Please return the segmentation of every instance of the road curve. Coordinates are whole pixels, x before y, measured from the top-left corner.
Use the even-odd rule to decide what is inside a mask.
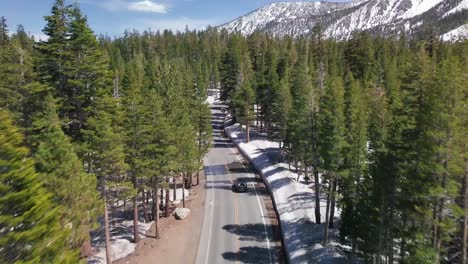
[[[280,242],[274,239],[273,226],[265,205],[265,200],[270,199],[263,185],[248,165],[243,165],[244,161],[231,141],[224,136],[223,128],[224,116],[222,111],[223,105],[215,104],[211,106],[213,133],[213,147],[208,154],[205,160],[206,190],[204,220],[196,260],[196,264],[245,263],[263,263],[268,264],[279,263]],[[248,183],[249,191],[245,193],[234,193],[231,189],[232,181],[237,178],[244,178]]]

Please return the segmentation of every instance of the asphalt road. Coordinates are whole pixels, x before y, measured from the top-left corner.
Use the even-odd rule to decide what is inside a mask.
[[[231,141],[224,136],[223,127],[224,114],[221,110],[225,106],[219,105],[211,106],[212,114],[213,136],[213,147],[208,154],[205,160],[206,190],[205,208],[204,219],[196,261],[197,264],[242,263],[279,263],[280,242],[274,239],[272,222],[264,203],[270,199],[259,179],[245,162]],[[235,193],[230,189],[235,178],[242,178],[248,183],[249,191],[244,193]]]

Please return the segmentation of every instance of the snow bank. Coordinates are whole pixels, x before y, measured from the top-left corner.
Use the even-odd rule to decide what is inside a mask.
[[[117,218],[110,218],[111,248],[111,257],[113,261],[124,258],[136,251],[136,244],[132,242],[133,240],[133,220],[124,220]],[[93,249],[98,253],[93,256],[88,258],[87,261],[88,264],[106,264],[105,241],[105,234],[103,224],[101,218],[101,225],[99,229],[91,232],[91,241]],[[147,232],[153,224],[154,220],[148,223],[138,222],[138,229],[141,238],[146,237]],[[176,199],[175,204],[180,204],[182,197],[182,188],[176,188]],[[173,202],[173,189],[170,189],[169,194],[170,201]],[[186,199],[190,196],[190,191],[184,188],[185,195]],[[140,210],[140,215],[142,218],[142,210]],[[149,199],[150,204],[153,199]],[[118,207],[119,203],[114,206]],[[124,213],[123,211],[118,213]],[[162,201],[164,204],[165,200]]]
[[[111,257],[113,261],[123,258],[133,253],[136,248],[136,244],[131,242],[131,240],[133,237],[133,220],[126,220],[111,227]],[[102,229],[100,233],[92,237],[92,242],[97,250],[97,254],[93,256],[88,258],[88,264],[106,264],[105,239],[105,234]],[[147,232],[150,228],[154,221],[146,223],[139,222],[138,226],[140,237],[145,237]]]
[[[273,142],[263,139],[254,139],[247,143],[244,142],[244,134],[241,130],[239,124],[229,126],[225,126],[225,132],[237,146],[240,151],[253,165],[263,178],[265,183],[272,194],[272,198],[278,213],[283,237],[285,250],[289,263],[348,263],[346,258],[338,253],[337,248],[331,243],[328,247],[323,247],[320,243],[323,237],[324,224],[315,224],[314,200],[315,194],[312,187],[296,181],[298,175],[290,171],[287,164],[278,162],[280,157],[279,147],[278,143]],[[325,215],[326,205],[324,197],[322,197],[320,207],[322,221],[325,222]],[[330,237],[337,237],[337,229],[331,229]],[[339,210],[335,216],[339,216]]]

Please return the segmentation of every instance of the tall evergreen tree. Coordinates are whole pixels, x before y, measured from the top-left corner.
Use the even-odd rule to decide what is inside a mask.
[[[69,139],[62,131],[60,121],[56,113],[53,100],[50,95],[42,99],[43,106],[41,110],[38,108],[34,118],[34,126],[31,137],[32,144],[35,148],[34,157],[36,161],[37,172],[41,173],[41,178],[49,192],[53,194],[53,202],[61,208],[58,213],[61,223],[68,229],[70,229],[67,239],[67,247],[78,256],[80,247],[85,243],[90,241],[89,234],[97,219],[99,204],[99,197],[97,191],[97,182],[95,176],[84,172],[81,162],[76,155]]]
[[[29,157],[29,150],[23,146],[23,137],[15,126],[8,112],[0,109],[0,163],[2,167],[0,174],[0,246],[0,261],[4,263],[77,263],[76,253],[68,251],[66,245],[66,234],[71,230],[63,230],[56,211],[62,210],[51,202],[52,196],[42,185],[40,178],[34,168],[34,161]]]
[[[126,155],[126,161],[129,166],[129,175],[132,179],[133,187],[136,190],[140,189],[139,181],[143,176],[141,173],[141,153],[144,147],[141,138],[144,132],[143,124],[144,120],[142,91],[144,82],[144,68],[141,54],[138,54],[134,59],[127,64],[127,68],[124,75],[123,84],[123,97],[122,102],[124,113],[124,120],[123,125],[125,133],[125,141],[126,145],[125,149]],[[133,234],[135,243],[139,241],[138,218],[138,214],[137,195],[135,194],[133,201],[134,215],[133,213],[134,223]],[[114,96],[116,95],[114,87]]]
[[[336,184],[339,179],[345,175],[343,168],[344,163],[343,148],[346,146],[344,126],[344,102],[343,98],[344,94],[343,84],[340,78],[332,75],[327,83],[325,93],[321,99],[320,103],[319,132],[320,143],[319,148],[322,161],[322,167],[329,183],[327,203],[326,222],[324,238],[324,242],[328,244],[328,228],[333,226],[333,216],[332,212],[335,208],[329,208],[334,206],[333,201],[335,198]]]

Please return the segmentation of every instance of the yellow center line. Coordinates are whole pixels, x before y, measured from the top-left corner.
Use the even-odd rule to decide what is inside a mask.
[[[239,216],[238,207],[237,194],[238,193],[234,192],[234,207],[235,215],[236,233],[239,234]],[[236,264],[238,263],[240,246],[239,245],[239,239],[237,234],[236,237]],[[225,164],[225,168],[230,177],[232,183],[234,183],[233,175],[231,174],[227,165],[228,164]]]

